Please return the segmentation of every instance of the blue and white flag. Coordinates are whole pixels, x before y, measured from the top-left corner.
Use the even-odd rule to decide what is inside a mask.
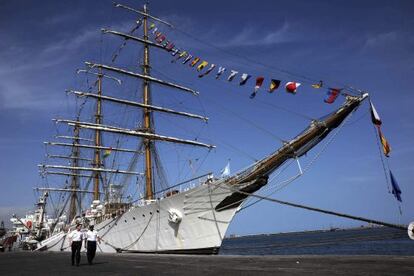
[[[216,79],[217,79],[227,70],[225,69],[227,68],[220,66],[216,75]]]
[[[245,85],[248,80],[248,79],[252,76],[246,73],[243,73],[241,77],[240,86]]]
[[[231,72],[228,78],[227,79],[230,83],[238,73],[238,71],[232,70],[231,71]]]
[[[230,159],[227,164],[223,169],[221,172],[221,176],[223,177],[227,177],[230,176],[231,173],[230,168]]]

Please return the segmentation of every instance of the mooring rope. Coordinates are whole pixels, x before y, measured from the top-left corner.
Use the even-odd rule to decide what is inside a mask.
[[[280,200],[264,196],[257,195],[253,193],[250,193],[229,187],[222,187],[222,188],[230,190],[234,192],[261,199],[280,204],[289,206],[308,210],[323,213],[341,217],[343,217],[355,220],[362,221],[369,223],[386,226],[392,228],[398,229],[406,231],[408,226],[406,225],[401,225],[389,223],[377,220],[362,217],[341,213],[323,209],[313,207],[294,203]]]

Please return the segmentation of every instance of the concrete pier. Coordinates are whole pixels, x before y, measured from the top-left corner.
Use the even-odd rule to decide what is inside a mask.
[[[221,256],[169,255],[129,254],[98,254],[93,265],[89,266],[83,253],[80,267],[71,266],[70,254],[66,253],[44,252],[5,252],[0,254],[0,275],[128,275],[254,275],[414,275],[414,256],[316,256],[312,255],[298,256]]]

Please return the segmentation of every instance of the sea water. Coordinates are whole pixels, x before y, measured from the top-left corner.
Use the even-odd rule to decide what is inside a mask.
[[[364,228],[341,230],[335,230],[287,233],[264,235],[258,235],[224,239],[220,252],[221,255],[304,255],[308,254],[319,255],[399,255],[411,256],[414,255],[414,240],[409,239],[407,231],[382,227],[376,228]]]

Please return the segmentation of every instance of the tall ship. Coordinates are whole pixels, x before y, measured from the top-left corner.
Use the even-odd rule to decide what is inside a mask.
[[[154,92],[170,93],[171,102],[177,101],[176,97],[197,97],[202,93],[180,83],[178,79],[154,77],[153,55],[172,55],[166,63],[181,63],[196,67],[200,78],[217,69],[214,64],[207,65],[169,41],[157,26],[171,27],[171,24],[151,14],[147,5],[139,9],[116,3],[117,8],[136,14],[137,20],[129,32],[102,28],[102,33],[119,40],[121,46],[113,56],[111,64],[89,61],[77,73],[85,76],[87,84],[84,89],[71,89],[66,92],[77,101],[77,109],[73,118],[55,118],[54,121],[61,132],[56,137],[56,141],[45,142],[48,150],[46,162],[38,166],[47,185],[36,189],[50,197],[48,204],[55,207],[48,212],[48,220],[44,221],[42,212],[37,231],[33,238],[36,250],[65,251],[70,250],[69,233],[80,223],[86,228],[93,224],[103,241],[98,247],[99,252],[183,253],[206,254],[217,254],[230,224],[241,207],[269,182],[269,178],[289,162],[297,162],[302,173],[299,160],[345,122],[369,96],[368,93],[351,88],[336,91],[345,101],[339,108],[322,118],[312,120],[308,127],[291,139],[283,142],[280,148],[274,147],[273,152],[234,174],[226,167],[220,175],[207,172],[173,184],[168,183],[159,148],[172,148],[171,152],[180,153],[180,147],[209,151],[216,147],[213,143],[178,137],[158,132],[157,119],[162,116],[171,120],[186,119],[203,124],[209,121],[208,116],[171,108],[168,101],[159,106],[154,100]],[[140,70],[133,70],[117,65],[118,59],[122,59],[122,50],[127,43],[140,49]],[[297,82],[285,84],[288,92],[296,92]],[[257,78],[253,99],[264,80]],[[217,73],[217,78],[225,71],[220,68]],[[280,84],[272,80],[273,89]],[[242,75],[242,81],[246,82],[249,77]],[[174,162],[173,158],[167,157],[169,162]],[[52,185],[60,181],[63,185]],[[265,199],[256,196],[256,200]]]

